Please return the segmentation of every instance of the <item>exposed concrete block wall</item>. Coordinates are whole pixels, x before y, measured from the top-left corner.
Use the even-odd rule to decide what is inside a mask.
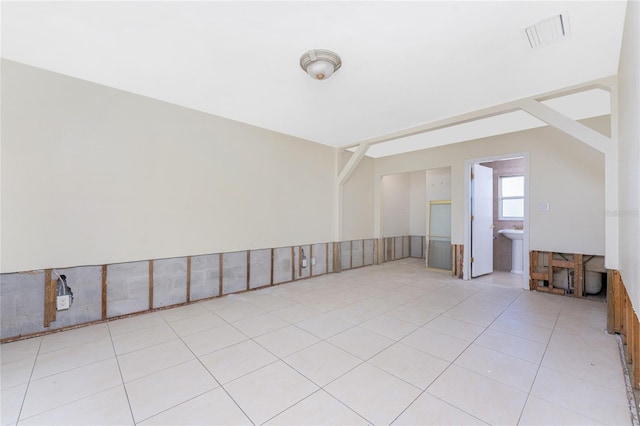
[[[164,307],[183,303],[187,301],[186,283],[187,279],[187,260],[185,256],[180,258],[162,259],[153,261],[153,308]]]
[[[191,257],[190,291],[190,300],[193,301],[213,297],[219,295],[219,254],[211,254]]]
[[[411,235],[410,238],[410,256],[416,258],[424,258],[426,251],[426,238],[422,236]]]
[[[44,271],[36,271],[35,272],[2,274],[0,284],[1,322],[1,330],[0,335],[2,339],[15,336],[43,331],[44,305]]]
[[[252,289],[266,286],[271,284],[271,249],[265,249],[263,250],[250,251],[250,288]]]
[[[241,252],[223,253],[223,266],[222,270],[223,274],[223,283],[222,294],[229,294],[247,290],[247,254],[246,250]]]
[[[333,243],[318,244],[173,258],[105,265],[106,276],[105,287],[106,293],[103,301],[103,266],[87,266],[55,269],[56,273],[66,275],[68,283],[74,293],[74,301],[70,310],[56,311],[56,318],[48,328],[44,327],[44,303],[45,271],[0,274],[0,300],[1,304],[0,339],[9,339],[147,311],[270,285],[298,280],[333,272]],[[340,243],[344,270],[374,264],[374,239],[347,241]],[[299,267],[301,249],[305,251],[308,262],[306,269]],[[222,258],[222,278],[220,274],[220,258]],[[316,259],[316,265],[311,265],[311,258]],[[222,282],[222,295],[219,289]],[[103,308],[106,314],[103,318]]]
[[[66,276],[67,282],[71,288],[74,296],[71,310],[57,311],[55,325],[57,327],[64,327],[99,320],[102,318],[102,269],[99,265],[73,268],[56,269],[57,274]],[[54,273],[52,279],[57,278]]]
[[[149,309],[149,262],[146,261],[124,263],[107,265],[107,286],[108,290],[107,295],[107,313],[108,317],[113,317],[138,312],[144,311]],[[73,287],[72,283],[68,284]]]

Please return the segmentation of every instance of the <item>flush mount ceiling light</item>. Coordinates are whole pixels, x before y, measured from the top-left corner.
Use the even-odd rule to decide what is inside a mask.
[[[300,67],[313,78],[319,80],[323,80],[328,78],[337,70],[341,67],[341,59],[337,54],[329,50],[319,49],[312,49],[302,55],[300,59]]]

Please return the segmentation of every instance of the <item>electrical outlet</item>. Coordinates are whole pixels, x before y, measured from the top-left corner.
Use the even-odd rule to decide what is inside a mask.
[[[70,295],[65,295],[61,296],[57,296],[56,305],[57,306],[57,310],[66,310],[70,308]]]
[[[302,261],[302,268],[306,268],[307,266],[307,260],[305,257]]]
[[[316,265],[316,259],[317,258],[313,257],[311,259],[311,265],[314,266]]]

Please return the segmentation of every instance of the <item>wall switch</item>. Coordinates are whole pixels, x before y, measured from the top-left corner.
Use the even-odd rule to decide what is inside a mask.
[[[549,211],[550,209],[550,204],[547,202],[539,204],[539,209],[542,211]]]
[[[57,296],[56,303],[57,310],[66,310],[70,308],[70,295],[64,295],[62,296]]]
[[[316,259],[317,258],[313,257],[311,259],[311,265],[314,266],[316,265]]]

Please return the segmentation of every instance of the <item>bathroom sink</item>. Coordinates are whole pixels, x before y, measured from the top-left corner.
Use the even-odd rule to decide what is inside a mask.
[[[512,240],[512,268],[511,273],[518,274],[523,274],[523,243],[524,231],[516,229],[503,229],[498,231],[498,233]]]
[[[508,238],[512,240],[523,240],[524,231],[523,230],[511,229],[503,229],[498,231],[498,233],[503,235]]]

